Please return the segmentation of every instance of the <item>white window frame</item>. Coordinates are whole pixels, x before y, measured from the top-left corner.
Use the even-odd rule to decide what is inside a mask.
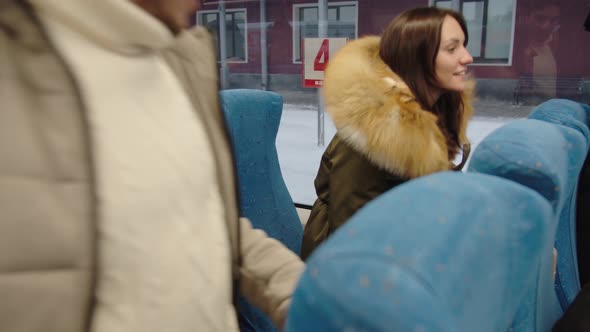
[[[483,66],[508,67],[512,66],[513,57],[514,41],[515,36],[516,16],[516,12],[517,4],[518,0],[514,0],[512,12],[513,16],[512,17],[512,23],[508,59],[507,63],[483,63],[474,61],[470,66]],[[435,6],[435,0],[429,0],[429,6]],[[457,0],[461,3],[463,0]],[[494,0],[487,0],[492,1]]]
[[[226,13],[235,12],[244,12],[245,21],[244,24],[244,54],[245,59],[242,61],[230,60],[226,60],[227,63],[248,63],[249,54],[248,49],[248,21],[247,8],[232,8],[224,10]],[[205,14],[213,13],[217,13],[219,18],[219,10],[199,10],[196,14],[196,21],[198,25],[202,25],[201,16]],[[216,54],[219,55],[220,50],[218,49],[216,43]],[[220,62],[220,58],[217,62]],[[219,26],[218,29],[219,32]]]
[[[298,47],[301,49],[301,37],[299,34],[299,10],[302,8],[317,8],[318,6],[317,1],[316,3],[294,4],[292,6],[292,64],[302,64],[302,61],[296,61],[297,56],[296,51],[296,43],[300,43]],[[328,2],[328,7],[332,6],[347,6],[354,5],[356,9],[355,14],[355,39],[358,38],[358,16],[359,8],[358,1],[342,1],[340,2]]]

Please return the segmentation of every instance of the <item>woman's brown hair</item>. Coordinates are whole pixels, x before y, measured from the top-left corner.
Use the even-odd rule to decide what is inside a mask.
[[[435,101],[435,91],[441,91],[435,72],[435,61],[439,50],[442,26],[445,18],[449,16],[455,19],[459,24],[465,36],[464,47],[468,41],[468,34],[465,21],[462,14],[448,9],[433,7],[421,7],[408,10],[393,19],[381,36],[380,49],[380,57],[404,82],[410,89],[416,98],[417,102],[425,109],[439,116],[439,125],[451,141],[449,145],[449,158],[453,157],[458,145],[458,132],[460,115],[463,110],[463,101],[459,92],[444,91],[439,98]]]

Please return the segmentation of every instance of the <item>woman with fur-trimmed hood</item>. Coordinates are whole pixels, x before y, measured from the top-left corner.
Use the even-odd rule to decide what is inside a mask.
[[[466,48],[468,37],[464,16],[454,11],[433,7],[407,10],[392,21],[381,37],[371,36],[355,40],[343,47],[329,63],[325,73],[324,88],[325,106],[337,129],[337,133],[324,152],[315,182],[317,197],[304,231],[302,257],[307,258],[315,248],[365,204],[388,190],[410,179],[440,171],[461,169],[467,158],[470,146],[466,134],[467,123],[472,114],[470,97],[474,84],[466,75],[467,67],[473,60]],[[455,167],[452,162],[463,147],[463,161]]]

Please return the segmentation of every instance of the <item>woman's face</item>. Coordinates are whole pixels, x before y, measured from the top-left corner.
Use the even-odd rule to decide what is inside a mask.
[[[467,65],[473,62],[473,58],[464,46],[465,36],[458,22],[452,16],[446,16],[443,22],[441,33],[441,39],[439,49],[435,61],[435,75],[440,88],[450,91],[462,92],[466,86],[465,82],[466,80]]]

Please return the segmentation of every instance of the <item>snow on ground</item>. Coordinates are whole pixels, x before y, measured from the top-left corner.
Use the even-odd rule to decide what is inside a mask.
[[[315,107],[308,107],[299,105],[285,104],[277,137],[276,144],[283,177],[294,202],[311,205],[316,199],[315,190],[313,184],[325,146],[318,147],[317,111]],[[468,136],[472,144],[471,151],[473,152],[480,141],[495,129],[514,119],[511,118],[497,118],[475,117],[471,122],[468,128]],[[329,115],[325,114],[325,145],[329,143],[336,131]]]

